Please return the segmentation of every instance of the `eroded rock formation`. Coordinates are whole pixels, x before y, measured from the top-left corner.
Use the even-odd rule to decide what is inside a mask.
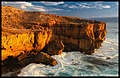
[[[100,47],[102,42],[105,40],[106,32],[106,25],[105,23],[97,22],[89,23],[89,20],[88,23],[73,23],[75,24],[71,23],[55,24],[54,27],[52,27],[54,34],[55,34],[52,39],[61,40],[63,40],[63,44],[65,45],[65,51],[71,51],[75,50],[87,53],[88,54],[89,54],[93,53],[95,48],[99,48]]]
[[[1,46],[2,50],[1,53],[2,51],[1,55],[2,53],[2,60],[6,59],[8,56],[16,56],[22,53],[24,54],[26,50],[28,52],[34,49],[39,51],[43,49],[46,44],[48,44],[49,41],[52,35],[52,32],[51,31],[43,30],[32,30],[34,31],[27,29],[16,29],[10,28],[12,29],[6,29],[6,31],[5,33],[3,29],[2,34],[2,42]],[[10,30],[14,30],[12,31],[10,33]],[[24,31],[21,32],[21,30],[22,30]],[[20,30],[21,33],[19,33]],[[15,33],[14,31],[15,29]]]
[[[106,32],[106,24],[103,22],[101,22],[93,20],[81,19],[78,17],[73,17],[61,16],[39,12],[33,12],[20,10],[13,7],[6,6],[2,6],[2,30],[1,52],[2,68],[3,72],[7,72],[20,65],[23,67],[24,66],[28,64],[33,62],[37,63],[41,63],[53,65],[53,66],[57,64],[56,60],[51,57],[51,55],[58,55],[62,53],[62,51],[78,51],[83,52],[87,54],[91,54],[93,53],[95,48],[99,48],[100,47],[102,42],[105,40]],[[9,69],[9,65],[13,65],[13,67],[10,67]]]
[[[62,41],[63,40],[52,40],[48,43],[50,44],[48,44],[41,50],[43,51],[50,55],[58,55],[62,54],[62,52],[64,49],[64,45]]]

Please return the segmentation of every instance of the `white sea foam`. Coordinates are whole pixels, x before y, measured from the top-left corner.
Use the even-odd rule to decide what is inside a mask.
[[[64,52],[60,55],[55,55],[51,57],[55,58],[58,63],[58,65],[51,67],[53,66],[47,66],[42,64],[38,64],[32,63],[27,66],[26,67],[22,69],[20,74],[17,75],[20,76],[96,76],[105,75],[103,76],[113,75],[117,76],[118,74],[117,75],[118,70],[115,70],[118,68],[118,64],[116,67],[116,65],[118,62],[118,48],[115,47],[118,47],[112,44],[110,43],[112,42],[106,41],[101,45],[103,46],[99,48],[101,49],[98,49],[94,50],[96,51],[92,56],[90,55],[85,55],[79,52],[67,52],[69,53]],[[110,65],[108,64],[106,64],[110,62],[112,64],[111,62],[113,62],[113,65],[108,66],[109,67],[104,67],[104,64],[103,66],[98,64],[99,65],[97,65],[93,63],[93,64],[84,60],[86,57],[88,60],[88,61],[92,60],[94,61],[96,57],[96,61],[97,59],[101,59],[101,63],[105,64],[104,63],[104,61],[106,65]],[[111,66],[112,66],[114,71],[112,72],[110,69]],[[107,61],[108,56],[109,58]],[[103,59],[103,63],[102,61]],[[99,63],[99,60],[98,61]]]

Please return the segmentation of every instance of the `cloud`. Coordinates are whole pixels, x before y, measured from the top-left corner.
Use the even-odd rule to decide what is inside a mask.
[[[22,6],[20,6],[20,8],[25,9],[28,7]]]
[[[46,7],[40,6],[32,6],[34,7],[29,7],[26,9],[24,10],[27,10],[29,8],[30,11],[44,11],[42,12],[48,11],[44,8]]]
[[[102,4],[102,1],[97,1],[99,2],[95,2],[83,3],[78,3],[80,4],[77,3],[76,5],[79,5],[79,8],[93,8],[100,9],[107,8],[111,8],[111,6],[109,5]]]
[[[109,5],[98,4],[94,6],[98,9],[108,8],[111,8],[111,6]]]
[[[79,7],[82,8],[92,8],[88,6],[81,6],[83,7]]]
[[[80,3],[80,7],[82,5],[90,5],[87,3]]]
[[[22,2],[19,1],[15,2],[2,2],[2,4],[15,5],[20,5],[29,6],[33,6],[31,3],[27,2]]]
[[[53,8],[51,9],[47,9],[47,11],[60,11],[65,9],[61,9]]]
[[[99,1],[101,2],[96,2],[95,5],[96,8],[100,9],[107,8],[111,8],[111,6],[109,5],[103,4],[103,1]]]
[[[61,9],[49,7],[41,6],[33,5],[32,3],[26,2],[20,2],[16,1],[18,2],[2,2],[3,5],[12,6],[23,10],[32,11],[43,11],[44,12],[49,11],[47,12],[52,11],[60,11],[65,9]],[[60,4],[60,3],[59,2],[59,4]]]
[[[111,6],[109,5],[104,5],[100,7],[104,8],[111,8]]]
[[[64,2],[50,2],[44,1],[40,1],[40,3],[42,3],[46,5],[55,5],[64,4]]]
[[[33,3],[26,2],[22,2],[19,1],[15,2],[2,2],[3,5],[12,6],[23,10],[32,11],[46,11],[46,9],[42,6],[36,6],[31,4]]]
[[[85,3],[76,4],[80,7],[78,8],[93,8],[95,7],[91,4]]]
[[[77,6],[73,5],[67,7],[71,8],[79,8]]]

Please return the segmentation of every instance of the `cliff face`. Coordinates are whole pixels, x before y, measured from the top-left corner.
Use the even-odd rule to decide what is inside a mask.
[[[11,30],[15,30],[15,33],[14,31],[10,32],[8,32],[12,29],[7,29],[7,33],[6,31],[5,33],[3,29],[2,36],[2,43],[1,45],[2,51],[1,55],[2,53],[2,60],[6,59],[8,56],[16,56],[22,53],[26,53],[23,51],[27,51],[28,52],[34,49],[38,50],[39,51],[43,49],[46,44],[48,44],[49,41],[52,35],[52,32],[51,31],[39,30],[32,31],[28,29],[23,29],[23,32],[20,33],[18,32],[22,30],[20,29],[13,29]]]
[[[51,14],[47,14],[40,12],[32,12],[20,10],[13,7],[6,6],[2,6],[2,42],[1,46],[2,50],[1,49],[2,59],[2,64],[4,65],[3,68],[5,65],[12,64],[5,61],[10,59],[7,57],[12,56],[12,59],[16,59],[15,58],[19,61],[17,62],[23,61],[27,63],[25,64],[29,64],[31,62],[40,62],[48,64],[55,65],[57,64],[56,60],[49,56],[54,55],[56,55],[61,54],[63,50],[66,51],[78,51],[83,52],[87,54],[91,54],[93,53],[95,48],[99,48],[100,47],[102,42],[105,40],[106,32],[106,24],[103,22],[101,22],[93,20],[81,19],[78,17],[74,17],[60,16]],[[30,61],[30,58],[31,59],[33,60]],[[30,62],[28,62],[29,59]],[[47,62],[45,61],[46,59],[47,61]],[[7,70],[9,67],[8,65],[8,67]]]
[[[106,24],[104,23],[89,23],[89,20],[88,23],[84,23],[78,24],[80,23],[76,23],[72,24],[74,23],[69,24],[71,23],[55,24],[52,28],[55,35],[56,36],[52,36],[54,40],[55,37],[56,39],[63,40],[63,43],[66,44],[65,47],[66,50],[64,51],[71,51],[75,50],[80,51],[84,51],[86,53],[90,53],[90,55],[92,51],[93,52],[95,48],[99,48],[101,45],[101,43],[105,40],[106,32]],[[76,47],[72,47],[73,44]],[[72,46],[69,46],[70,45]]]

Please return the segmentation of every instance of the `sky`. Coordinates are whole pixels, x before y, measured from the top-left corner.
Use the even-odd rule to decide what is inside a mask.
[[[46,13],[59,15],[66,16],[79,17],[83,18],[104,17],[118,17],[119,11],[118,12],[119,6],[119,2],[117,1],[105,1],[107,2],[103,1],[74,1],[76,2],[70,1],[59,1],[55,2],[51,1],[10,1],[12,2],[8,1],[2,1],[2,5],[12,6],[22,10],[29,11],[37,11]]]

